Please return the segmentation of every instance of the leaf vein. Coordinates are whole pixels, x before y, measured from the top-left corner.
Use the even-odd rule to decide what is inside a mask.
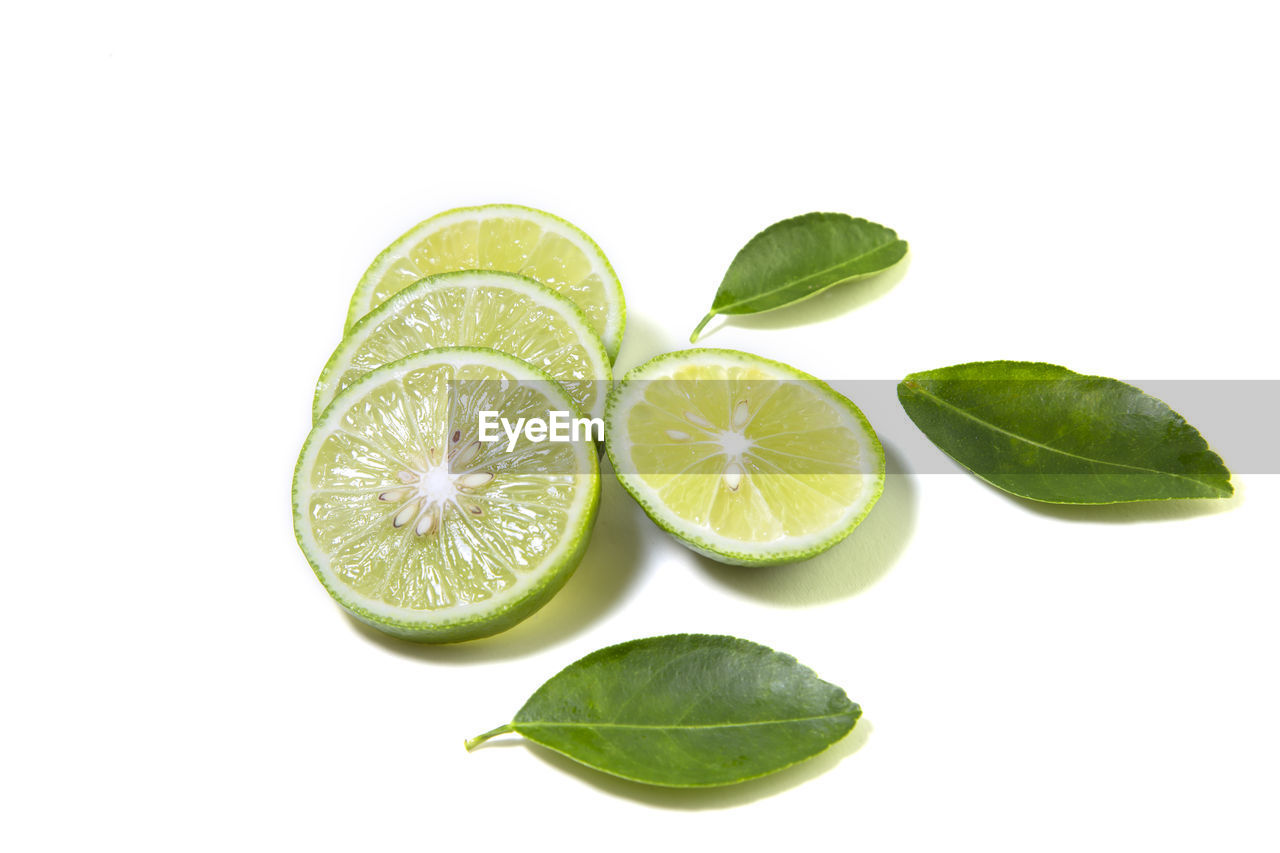
[[[1010,431],[961,408],[941,397],[926,390],[918,384],[910,388],[912,392],[928,398],[972,421],[995,432],[1005,435],[1015,440],[1044,450],[1048,452],[1088,463],[1171,477],[1189,481],[1201,486],[1214,487],[1208,482],[1174,472],[1102,459],[1095,459],[1050,446]]]
[[[739,308],[764,299],[793,288],[802,286],[810,281],[832,273],[836,273],[851,266],[856,265],[884,249],[894,245],[897,241],[892,241],[840,263],[825,267],[797,278],[785,280],[775,287],[761,292],[741,300],[715,308],[715,313],[730,313],[729,309]],[[833,286],[858,278],[873,275],[883,271],[883,268],[860,272],[854,272],[830,282],[827,286]]]
[[[659,723],[634,723],[571,721],[556,722],[548,721],[521,721],[516,724],[522,727],[530,726],[548,728],[599,728],[649,730],[665,730],[738,728],[833,720],[848,716],[847,712],[830,714],[733,723],[685,724]]]

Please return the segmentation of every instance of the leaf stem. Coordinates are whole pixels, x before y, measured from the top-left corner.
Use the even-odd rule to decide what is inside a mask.
[[[502,734],[514,731],[511,724],[506,724],[479,735],[466,740],[464,744],[467,751],[469,752],[492,737]]]
[[[714,311],[707,314],[698,324],[691,334],[689,339],[690,343],[696,342],[697,337],[701,331],[706,325],[716,314]]]

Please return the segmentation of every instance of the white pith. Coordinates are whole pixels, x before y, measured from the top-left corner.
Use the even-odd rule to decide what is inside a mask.
[[[536,223],[541,229],[567,240],[577,247],[588,260],[592,271],[602,282],[608,314],[607,324],[601,335],[610,357],[615,357],[621,342],[623,317],[621,290],[614,272],[600,249],[579,229],[542,211],[513,205],[489,205],[461,208],[437,215],[420,223],[389,246],[375,261],[360,281],[361,316],[377,306],[370,304],[374,284],[382,278],[389,267],[402,258],[428,234],[465,221],[504,218],[520,219]],[[348,319],[348,328],[358,318]]]
[[[766,542],[723,536],[709,524],[698,524],[669,511],[659,494],[639,474],[619,472],[618,477],[648,512],[660,518],[662,525],[697,549],[750,561],[805,554],[844,536],[866,513],[879,496],[883,485],[883,454],[869,424],[851,409],[848,401],[828,389],[834,411],[840,412],[843,423],[856,438],[859,452],[855,473],[867,476],[867,486],[834,522],[802,535],[785,536]],[[609,450],[617,468],[625,470],[629,466],[617,460],[631,460],[633,444],[625,427],[630,409],[644,398],[644,382],[673,377],[676,371],[691,365],[721,366],[734,363],[758,369],[779,380],[798,381],[813,379],[785,366],[730,351],[714,350],[662,356],[630,372],[607,407]],[[726,487],[735,491],[746,472],[741,458],[751,450],[752,441],[740,431],[747,426],[741,415],[745,408],[741,400],[734,410],[731,430],[721,430],[690,412],[683,413],[690,426],[688,440],[712,443],[725,458],[720,475]],[[669,439],[685,441],[667,432]]]
[[[300,543],[323,583],[341,603],[361,617],[408,629],[444,629],[453,625],[479,623],[525,598],[548,579],[585,535],[584,515],[590,511],[598,488],[598,469],[594,446],[589,442],[574,442],[575,470],[586,473],[539,475],[559,483],[573,482],[573,500],[565,509],[565,534],[538,564],[519,574],[515,584],[483,601],[425,610],[395,606],[363,595],[332,571],[329,560],[305,518],[314,490],[307,477],[296,478],[294,497],[295,525]],[[409,491],[388,496],[389,523],[405,512],[398,527],[414,525],[414,535],[433,535],[423,522],[451,502],[466,512],[468,495],[488,485],[476,476],[487,473],[467,466],[470,444],[450,450],[425,449],[422,457],[399,473],[399,485],[392,485],[383,492]],[[373,371],[339,395],[340,399],[358,399],[372,386],[431,365],[446,364],[457,366],[480,364],[501,370],[521,380],[534,380],[539,391],[550,398],[550,407],[574,411],[573,403],[561,389],[535,369],[510,356],[491,350],[472,348],[443,348],[424,352]],[[347,407],[333,404],[315,426],[299,461],[298,472],[310,472],[325,438],[338,430]]]
[[[443,458],[438,448],[432,448],[423,456],[413,461],[412,466],[398,472],[398,478],[404,486],[391,488],[379,494],[377,498],[397,507],[390,523],[397,528],[412,525],[416,535],[423,536],[435,533],[448,505],[475,516],[483,515],[482,507],[468,497],[495,479],[493,473],[469,465],[476,456],[480,444],[475,441],[460,446],[460,431],[454,430],[447,456]]]
[[[665,430],[666,436],[674,442],[687,442],[712,444],[719,448],[719,453],[725,457],[721,475],[726,486],[736,492],[745,473],[743,459],[756,443],[741,431],[747,423],[735,424],[739,429],[717,430],[695,413],[686,412],[685,417],[690,423],[692,432],[670,429]]]

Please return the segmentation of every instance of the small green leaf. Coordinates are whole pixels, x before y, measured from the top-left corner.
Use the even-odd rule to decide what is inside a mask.
[[[750,314],[775,309],[812,296],[832,286],[873,275],[891,267],[905,256],[909,246],[889,228],[844,214],[814,212],[778,222],[753,237],[736,255],[722,281],[710,310],[690,336],[690,342],[695,341],[704,326],[717,314]]]
[[[1231,474],[1195,428],[1165,403],[1115,379],[1079,374],[1059,366],[1032,362],[994,361],[965,364],[908,375],[898,386],[898,397],[909,417],[933,443],[980,478],[1012,494],[1038,501],[1073,504],[1101,504],[1186,498],[1223,498],[1232,495]]]
[[[639,782],[674,787],[699,787],[731,784],[766,775],[813,756],[848,734],[862,713],[840,688],[823,681],[793,658],[751,642],[726,636],[683,634],[640,639],[596,651],[567,667],[539,688],[510,723],[467,741],[468,751],[490,737],[512,731],[595,769]]]

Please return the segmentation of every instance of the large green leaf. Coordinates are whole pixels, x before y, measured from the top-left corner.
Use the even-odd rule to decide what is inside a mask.
[[[694,342],[702,329],[716,314],[749,314],[774,309],[814,295],[832,286],[876,274],[895,264],[905,256],[909,246],[889,228],[843,214],[814,212],[778,222],[753,237],[735,256],[714,298],[712,308],[689,337]]]
[[[725,636],[685,634],[636,640],[596,651],[564,669],[538,689],[510,723],[467,742],[468,750],[494,735],[513,731],[591,767],[627,779],[663,786],[692,787],[727,785],[768,774],[815,755],[848,734],[862,712],[841,689],[822,680],[795,659],[752,642]]]
[[[932,442],[980,478],[1010,493],[1038,501],[1074,504],[1100,504],[1185,498],[1222,498],[1231,496],[1230,472],[1196,429],[1165,403],[1115,379],[1079,374],[1059,366],[1032,362],[994,361],[965,364],[908,375],[898,386],[898,398],[909,416]]]

